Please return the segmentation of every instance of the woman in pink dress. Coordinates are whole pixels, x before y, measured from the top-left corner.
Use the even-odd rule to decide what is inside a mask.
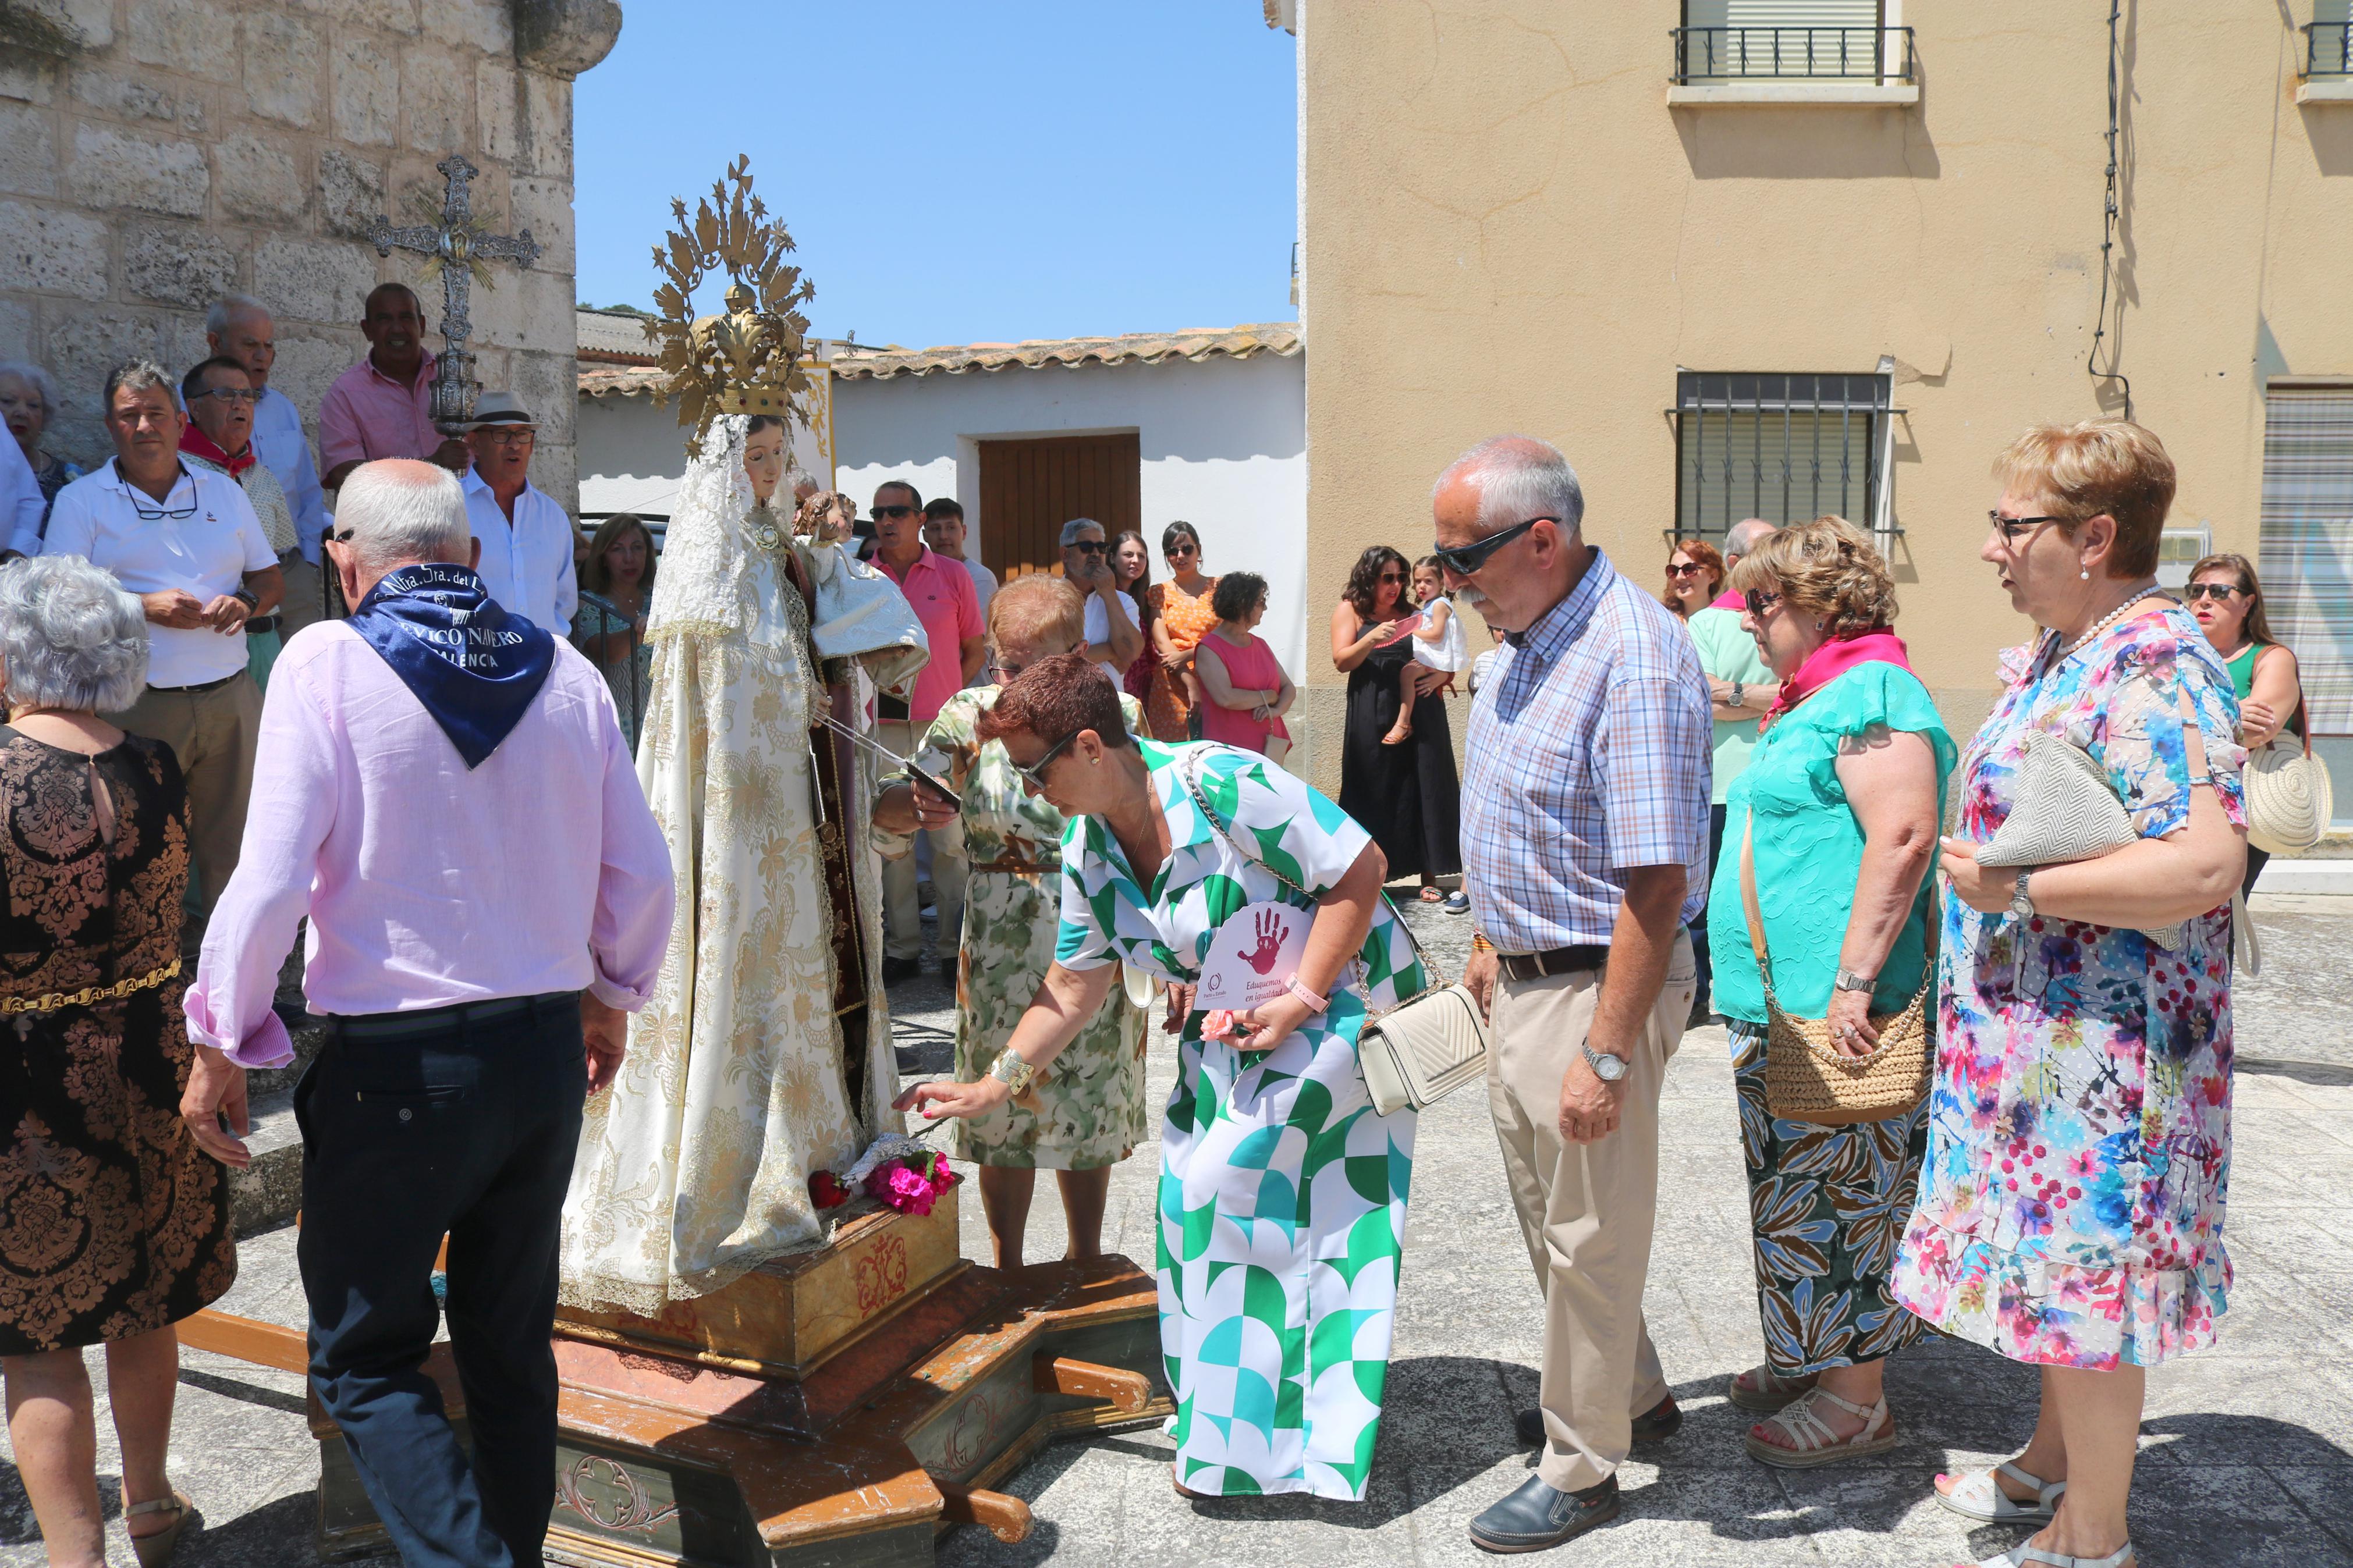
[[[1269,647],[1253,630],[1266,612],[1267,590],[1263,578],[1250,573],[1230,573],[1218,579],[1211,603],[1219,623],[1199,639],[1194,667],[1206,696],[1201,709],[1203,739],[1258,752],[1280,763],[1290,749],[1290,736],[1282,718],[1294,700],[1296,690]]]

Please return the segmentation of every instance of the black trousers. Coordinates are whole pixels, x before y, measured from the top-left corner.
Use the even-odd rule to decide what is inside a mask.
[[[1736,900],[1739,897],[1737,882],[1720,889],[1713,876],[1721,856],[1727,818],[1727,807],[1723,805],[1711,805],[1708,865],[1712,875],[1708,898],[1690,926],[1697,973],[1697,1000],[1712,1013],[1712,963],[1707,932],[1710,905],[1720,891]]]
[[[303,1074],[295,1099],[304,1140],[303,1224],[297,1250],[311,1316],[310,1381],[327,1414],[340,1426],[363,1485],[408,1568],[538,1568],[554,1493],[557,1377],[549,1337],[556,1299],[560,1216],[581,1128],[586,1074],[576,995],[554,994],[491,1018],[461,1017],[418,1036],[368,1037],[399,1016],[343,1020],[337,1037]],[[421,1368],[440,1321],[431,1270],[445,1233],[448,1241],[447,1313],[471,1435],[470,1460],[452,1432],[438,1388]]]

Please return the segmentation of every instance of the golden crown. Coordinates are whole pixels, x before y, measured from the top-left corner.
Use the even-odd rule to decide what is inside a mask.
[[[797,309],[813,296],[813,286],[784,258],[796,248],[782,219],[772,220],[753,190],[746,155],[738,157],[690,218],[683,200],[671,203],[677,224],[653,251],[654,263],[665,279],[653,295],[659,316],[646,321],[646,335],[659,345],[660,367],[669,374],[666,394],[678,401],[680,425],[691,428],[686,451],[699,458],[702,437],[713,418],[731,414],[768,415],[807,421],[797,401],[809,387],[805,370],[808,321]],[[702,286],[721,271],[732,280],[724,294],[725,314],[693,318],[691,304]]]

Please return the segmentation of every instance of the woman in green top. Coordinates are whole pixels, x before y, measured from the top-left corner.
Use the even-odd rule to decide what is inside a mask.
[[[2253,564],[2242,554],[2226,552],[2208,555],[2195,564],[2186,594],[2189,608],[2229,671],[2240,707],[2240,741],[2251,751],[2265,744],[2284,731],[2300,738],[2306,734],[2297,660],[2292,651],[2274,639],[2265,616],[2260,583]],[[2242,893],[2249,895],[2270,854],[2249,844]]]
[[[1767,1007],[1740,890],[1743,839],[1753,839],[1755,882],[1778,1000],[1798,1016],[1827,1018],[1837,1049],[1862,1056],[1876,1045],[1870,1016],[1904,1009],[1923,980],[1944,784],[1957,751],[1889,626],[1896,612],[1892,578],[1868,537],[1841,518],[1823,518],[1778,531],[1740,562],[1732,583],[1745,596],[1745,621],[1781,688],[1747,767],[1732,786],[1710,914],[1716,1007],[1729,1022],[1752,1213],[1754,1254],[1767,1363],[1734,1379],[1728,1396],[1736,1406],[1776,1413],[1749,1431],[1747,1451],[1767,1464],[1803,1468],[1886,1450],[1897,1440],[1881,1386],[1884,1357],[1920,1337],[1924,1325],[1893,1300],[1887,1283],[1916,1184],[1927,1131],[1923,1106],[1888,1121],[1838,1127],[1772,1117],[1765,1095]]]

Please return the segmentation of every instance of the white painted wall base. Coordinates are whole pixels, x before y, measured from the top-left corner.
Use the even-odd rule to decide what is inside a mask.
[[[2353,859],[2274,858],[2266,865],[2257,884],[2257,895],[2323,895],[2353,896]]]

